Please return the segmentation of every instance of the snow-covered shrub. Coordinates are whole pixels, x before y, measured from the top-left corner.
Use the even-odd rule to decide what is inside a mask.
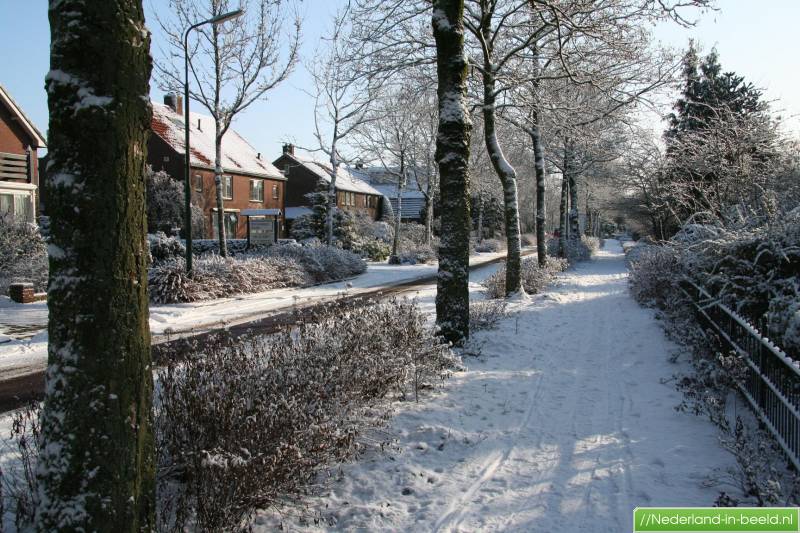
[[[297,261],[311,277],[314,283],[323,283],[353,277],[366,271],[367,266],[364,260],[357,254],[334,246],[320,245],[322,246],[304,246],[300,247],[274,246],[266,251],[268,257],[288,258]]]
[[[629,282],[631,294],[640,304],[662,308],[666,306],[670,298],[674,297],[678,290],[678,284],[683,273],[681,264],[677,251],[668,246],[640,246],[635,259],[630,264]]]
[[[589,260],[599,247],[599,240],[594,237],[581,236],[581,240],[571,239],[567,239],[566,242],[565,256],[568,260],[570,264]],[[559,238],[550,238],[547,242],[547,249],[548,255],[556,257],[560,256],[560,242]]]
[[[721,301],[755,324],[766,321],[769,331],[763,332],[779,344],[796,346],[792,325],[797,308],[793,304],[800,296],[800,288],[797,275],[800,270],[800,217],[789,213],[769,225],[755,227],[749,226],[729,228],[702,226],[704,235],[712,235],[707,239],[697,239],[687,244],[679,243],[684,268],[695,280]]]
[[[394,235],[393,227],[386,222],[373,220],[367,216],[360,214],[353,217],[353,225],[346,226],[352,230],[346,236],[347,238],[340,241],[343,247],[371,261],[383,261],[391,254],[391,245]]]
[[[719,475],[723,482],[737,488],[742,496],[738,497],[722,492],[714,505],[720,506],[779,506],[789,504],[797,505],[800,488],[800,475],[795,471],[787,471],[784,452],[766,429],[751,423],[747,424],[742,417],[737,417],[732,429],[724,433],[720,438],[721,446],[732,454],[737,464]]]
[[[0,213],[0,294],[7,294],[9,285],[16,281],[25,281],[33,283],[36,291],[46,291],[49,268],[46,245],[36,225],[15,219],[10,214]]]
[[[585,235],[581,237],[581,241],[588,249],[591,255],[595,255],[600,249],[602,245],[601,240],[597,237]]]
[[[2,508],[7,500],[11,505],[9,512],[14,518],[14,526],[17,531],[32,530],[37,502],[36,477],[36,468],[41,440],[41,435],[39,422],[40,406],[39,402],[33,402],[14,412],[12,416],[11,431],[4,456],[5,469],[0,470],[0,496]],[[4,519],[3,512],[0,516],[0,528]]]
[[[185,256],[186,250],[185,246],[182,241],[175,237],[167,237],[165,233],[160,231],[154,234],[148,234],[148,241],[151,256],[154,262],[161,262]]]
[[[404,243],[402,246],[398,256],[400,264],[425,264],[434,262],[438,259],[437,252],[431,246],[423,244],[414,244]]]
[[[182,530],[190,523],[200,531],[221,531],[244,528],[252,512],[301,493],[322,468],[351,456],[365,447],[362,430],[381,421],[389,405],[381,400],[414,397],[423,389],[438,385],[460,362],[440,339],[412,300],[391,300],[367,305],[337,303],[272,336],[253,336],[237,339],[221,337],[199,343],[184,360],[173,357],[160,376],[155,420],[159,461],[160,520],[169,529]]]
[[[505,244],[499,240],[495,239],[485,239],[479,243],[475,243],[474,248],[474,252],[485,253],[496,253],[501,251],[505,248]]]
[[[158,231],[170,231],[174,228],[183,227],[183,222],[184,191],[182,182],[175,179],[165,172],[161,171],[155,172],[148,166],[145,173],[147,217],[148,233],[154,233]]]
[[[366,239],[358,243],[356,251],[360,255],[371,261],[384,261],[391,253],[391,246],[383,241],[376,239]]]
[[[223,258],[215,255],[195,257],[192,276],[186,275],[184,258],[179,257],[161,262],[150,268],[148,277],[150,298],[153,303],[177,303],[198,301],[264,291],[284,287],[305,286],[313,282],[302,264],[292,258],[269,256]]]
[[[425,244],[426,233],[426,229],[424,225],[410,222],[408,223],[401,223],[400,228],[400,234],[402,239],[417,245],[421,245]]]
[[[791,354],[800,354],[800,289],[797,278],[792,280],[785,280],[783,284],[785,289],[770,300],[767,315],[768,335],[777,337],[773,340],[780,342],[784,349]]]
[[[495,328],[500,321],[508,315],[506,301],[497,299],[492,299],[488,300],[470,301],[469,322],[470,331],[477,331],[491,329]]]
[[[697,242],[716,239],[720,234],[720,228],[711,225],[697,224],[685,224],[672,238],[672,241],[685,245],[689,245]]]
[[[522,258],[520,274],[523,288],[527,294],[537,294],[546,288],[552,281],[557,273],[561,272],[567,268],[568,264],[564,258],[548,257],[544,267],[539,267],[537,257],[530,256]],[[487,298],[506,298],[506,269],[505,264],[482,282]]]

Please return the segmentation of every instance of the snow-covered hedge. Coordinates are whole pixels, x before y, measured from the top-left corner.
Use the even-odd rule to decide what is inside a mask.
[[[668,300],[677,294],[680,278],[683,274],[683,270],[678,253],[675,249],[669,246],[661,246],[641,245],[631,249],[629,253],[629,283],[632,296],[641,304],[663,308],[668,305]]]
[[[425,264],[435,262],[438,258],[437,252],[433,247],[423,244],[410,244],[406,243],[401,246],[401,250],[398,254],[399,259],[401,264]]]
[[[800,343],[796,336],[800,321],[800,296],[796,272],[800,271],[800,225],[790,217],[766,227],[748,227],[730,228],[693,224],[680,231],[672,241],[660,246],[642,243],[628,251],[631,293],[640,303],[656,306],[667,334],[672,340],[689,349],[676,352],[675,356],[688,355],[693,371],[675,376],[676,388],[684,394],[678,410],[706,417],[719,428],[721,445],[733,455],[736,464],[725,472],[727,490],[720,493],[715,505],[795,505],[800,497],[800,475],[786,468],[786,459],[772,435],[747,413],[739,414],[729,403],[746,377],[748,366],[743,356],[708,335],[697,319],[692,304],[677,288],[682,277],[688,277],[709,289],[721,301],[759,325],[768,323],[766,334],[791,354],[797,353]]]
[[[522,258],[521,269],[522,286],[527,294],[537,294],[546,288],[552,281],[557,273],[564,271],[569,266],[566,259],[548,256],[546,263],[543,268],[539,266],[537,258],[532,256]],[[505,264],[482,282],[487,298],[506,298],[506,271]]]
[[[189,524],[200,531],[224,531],[245,528],[252,512],[301,493],[327,464],[349,458],[364,448],[363,430],[382,421],[388,409],[387,399],[415,398],[420,391],[438,385],[460,361],[440,340],[412,300],[392,300],[353,308],[340,303],[274,336],[239,339],[221,338],[199,344],[186,360],[175,360],[160,374],[156,416],[161,524],[168,530],[182,530]]]
[[[354,307],[339,302],[274,335],[238,338],[219,336],[177,345],[174,353],[164,354],[167,365],[159,369],[154,404],[158,491],[157,511],[158,531],[246,531],[251,513],[302,493],[314,480],[315,475],[333,462],[351,457],[368,446],[385,444],[361,437],[366,429],[382,424],[391,409],[389,401],[412,399],[441,383],[461,362],[436,334],[413,300],[399,299]],[[14,413],[2,476],[2,495],[17,530],[31,530],[36,504],[36,465],[40,443],[39,402]]]
[[[0,294],[7,294],[10,284],[16,281],[25,281],[33,283],[36,291],[46,291],[49,268],[46,245],[36,225],[16,220],[9,214],[0,213]]]
[[[356,253],[333,246],[273,246],[267,249],[261,257],[287,258],[296,261],[311,277],[314,283],[323,283],[353,277],[366,271],[367,266],[364,260]]]
[[[224,258],[214,255],[195,257],[193,264],[193,273],[190,277],[185,271],[185,260],[180,257],[161,262],[151,267],[148,275],[150,298],[151,302],[166,304],[199,301],[257,292],[278,288],[304,286],[314,282],[307,271],[299,262],[289,258],[275,257],[232,257]]]

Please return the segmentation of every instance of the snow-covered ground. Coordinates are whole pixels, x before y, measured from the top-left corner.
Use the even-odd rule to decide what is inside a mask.
[[[667,341],[651,312],[638,306],[628,294],[622,249],[617,241],[609,241],[594,260],[565,273],[551,291],[513,304],[514,315],[503,321],[499,329],[473,335],[482,355],[465,361],[469,369],[450,378],[442,391],[417,404],[404,404],[387,430],[398,439],[395,452],[371,454],[341,468],[341,473],[320,498],[310,499],[308,513],[329,520],[328,525],[304,526],[292,521],[284,524],[290,529],[392,531],[539,531],[552,533],[629,531],[635,506],[712,505],[718,490],[703,484],[712,469],[732,466],[732,459],[718,446],[715,428],[707,421],[674,411],[681,398],[670,383],[661,383],[679,369],[667,359],[676,346]],[[275,514],[266,512],[257,517],[257,527],[267,530],[277,525]],[[419,292],[422,306],[432,306],[433,291]],[[472,273],[475,283],[495,269],[488,267]]]
[[[390,287],[434,276],[438,268],[436,264],[408,265],[394,265],[370,263],[367,272],[349,280],[304,288],[287,288],[193,303],[150,306],[150,329],[154,337],[209,330],[255,320],[261,317],[299,305],[303,306],[334,298],[344,293],[355,295]],[[46,331],[47,313],[46,301],[29,304],[18,304],[3,296],[0,300],[0,378],[7,378],[43,369],[47,358],[47,335]],[[5,323],[26,327],[33,337],[11,338],[3,334]],[[471,265],[478,265],[504,257],[504,253],[480,253],[470,258]]]

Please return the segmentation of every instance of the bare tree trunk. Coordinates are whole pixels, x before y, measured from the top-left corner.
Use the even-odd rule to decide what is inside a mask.
[[[214,81],[215,85],[214,96],[215,141],[215,178],[217,211],[218,217],[217,226],[219,246],[219,253],[221,257],[228,257],[224,219],[224,207],[222,185],[222,148],[223,126],[220,116],[220,105],[222,82],[222,67],[220,55],[219,29],[218,25],[212,25],[212,35],[214,58]],[[188,124],[190,116],[184,117]]]
[[[483,239],[483,200],[482,195],[478,194],[478,210],[477,233],[477,242],[481,243]]]
[[[434,214],[434,210],[433,193],[432,188],[428,185],[428,190],[425,196],[426,221],[425,226],[425,240],[426,244],[431,245],[432,243],[432,227]]]
[[[578,195],[577,178],[574,165],[573,164],[575,155],[574,150],[574,142],[571,140],[565,143],[565,165],[569,166],[568,176],[569,194],[569,209],[568,213],[569,227],[569,239],[575,241],[580,239],[579,202]]]
[[[545,193],[546,173],[539,121],[538,110],[533,110],[533,127],[531,131],[531,138],[533,146],[534,156],[534,164],[536,180],[536,228],[537,254],[538,264],[543,267],[546,263],[547,253],[545,228],[546,214],[546,202]]]
[[[560,200],[559,221],[559,257],[565,258],[567,255],[567,238],[568,226],[567,222],[568,198],[569,184],[566,165],[563,171],[562,179]]]
[[[469,251],[471,227],[469,193],[469,151],[471,131],[471,124],[466,102],[468,65],[464,50],[464,0],[433,0],[432,23],[437,51],[437,64],[439,121],[436,152],[436,159],[439,165],[441,214],[442,224],[436,301],[437,323],[445,339],[455,344],[462,344],[469,337]]]
[[[485,65],[485,70],[483,74],[484,86],[484,95],[483,110],[485,143],[494,169],[500,179],[504,194],[504,211],[507,245],[506,274],[506,294],[510,295],[522,291],[521,278],[521,235],[519,215],[517,181],[516,172],[506,159],[499,144],[496,133],[495,108],[495,82],[492,73],[492,65]]]
[[[222,178],[223,174],[222,163],[222,137],[220,134],[222,127],[218,120],[216,120],[215,129],[216,127],[215,152],[215,185],[216,189],[217,221],[217,225],[219,248],[219,253],[223,258],[228,256],[226,239],[227,238],[224,221],[224,215],[223,187]]]
[[[398,256],[400,235],[402,212],[402,192],[405,180],[404,155],[401,152],[400,161],[400,174],[398,178],[396,194],[397,212],[395,217],[393,243],[390,264],[400,264],[400,260]]]
[[[51,0],[49,7],[51,34],[50,71],[46,79],[50,117],[48,143],[49,161],[45,183],[51,226],[49,290],[49,339],[44,406],[41,417],[42,442],[38,459],[36,531],[154,531],[155,486],[151,404],[153,388],[148,317],[146,216],[144,175],[151,114],[149,103],[150,43],[141,0]]]
[[[333,246],[334,232],[334,212],[337,207],[336,194],[336,184],[338,173],[339,162],[336,150],[337,150],[338,122],[334,125],[334,131],[330,157],[331,171],[331,179],[328,192],[327,199],[326,228],[326,239],[329,246]]]

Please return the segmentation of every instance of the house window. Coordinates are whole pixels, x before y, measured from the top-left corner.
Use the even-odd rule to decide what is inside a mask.
[[[278,199],[280,198],[280,194],[279,187],[278,185],[273,185],[272,190],[272,198],[274,199]]]
[[[238,220],[238,214],[231,212],[224,212],[223,222],[225,229],[226,238],[237,238]],[[219,238],[218,229],[218,212],[212,212],[212,226],[213,238]]]
[[[32,196],[27,194],[0,194],[0,215],[8,213],[15,219],[21,221],[33,222]]]
[[[194,185],[195,191],[200,192],[204,191],[203,190],[203,179],[202,175],[198,174],[197,174],[195,175],[194,176]]]
[[[257,179],[250,179],[250,201],[259,202],[264,202],[264,184],[263,180]]]
[[[232,176],[222,175],[222,182],[223,198],[228,199],[233,199],[233,181]]]

